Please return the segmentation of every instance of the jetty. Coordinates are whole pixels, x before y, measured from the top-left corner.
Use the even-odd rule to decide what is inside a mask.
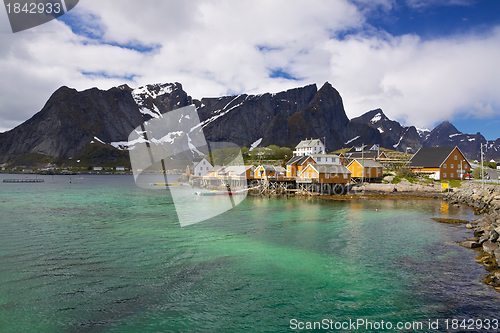
[[[28,178],[24,179],[4,179],[3,182],[6,183],[39,183],[44,182],[44,179],[39,179]]]

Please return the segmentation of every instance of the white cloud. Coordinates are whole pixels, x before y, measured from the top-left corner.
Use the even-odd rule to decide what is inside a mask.
[[[325,47],[331,52],[331,75],[335,78],[332,83],[341,91],[348,116],[353,117],[380,106],[392,118],[414,125],[432,127],[436,122],[446,119],[452,119],[456,113],[477,109],[477,102],[486,101],[490,104],[499,105],[500,97],[496,83],[500,74],[500,68],[494,64],[500,55],[500,29],[496,29],[490,36],[479,38],[475,36],[464,36],[453,39],[443,39],[424,42],[417,37],[409,35],[401,37],[388,36],[384,39],[377,37],[353,37],[343,41],[330,40]]]
[[[105,89],[125,83],[135,87],[149,83],[180,81],[187,92],[195,98],[235,93],[250,93],[275,92],[312,83],[322,84],[329,80],[341,93],[349,117],[357,116],[371,109],[382,107],[391,118],[415,125],[432,127],[434,123],[470,109],[494,114],[495,105],[500,105],[498,87],[495,83],[500,73],[495,63],[500,56],[500,29],[487,36],[458,36],[454,38],[424,41],[413,35],[397,37],[375,31],[365,24],[368,13],[354,6],[367,2],[363,0],[268,1],[193,0],[189,1],[120,1],[84,0],[71,12],[73,28],[86,35],[102,37],[97,40],[74,34],[63,22],[55,21],[23,33],[14,34],[0,33],[0,132],[24,121],[40,110],[52,92],[63,84],[81,90],[96,86]],[[269,77],[271,71],[282,69],[298,81]],[[393,0],[378,0],[369,5],[389,10],[394,4]],[[129,47],[150,46],[153,51],[140,53]],[[0,16],[0,29],[5,29],[7,17]],[[338,38],[344,31],[352,31],[350,36]]]

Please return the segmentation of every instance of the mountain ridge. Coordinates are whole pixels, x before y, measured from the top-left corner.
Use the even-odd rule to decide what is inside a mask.
[[[341,95],[328,81],[319,89],[313,84],[272,94],[250,95],[246,94],[195,99],[189,96],[180,83],[176,83],[150,84],[134,89],[124,85],[105,90],[95,88],[79,91],[63,86],[56,90],[38,113],[14,129],[0,134],[0,164],[13,163],[22,155],[37,154],[61,160],[75,158],[100,144],[121,151],[134,148],[127,140],[130,133],[144,122],[154,118],[161,118],[165,113],[191,104],[195,105],[201,122],[200,127],[208,142],[227,141],[248,147],[259,139],[264,146],[275,144],[293,148],[302,139],[311,137],[324,138],[327,149],[331,151],[350,145],[379,143],[382,147],[396,150],[416,152],[421,147],[456,145],[471,159],[477,159],[480,143],[486,144],[486,157],[500,159],[500,138],[494,141],[487,141],[479,132],[474,135],[461,133],[450,123],[445,121],[431,131],[418,129],[414,126],[404,126],[386,116],[381,109],[371,110],[360,116],[349,119],[345,112]]]

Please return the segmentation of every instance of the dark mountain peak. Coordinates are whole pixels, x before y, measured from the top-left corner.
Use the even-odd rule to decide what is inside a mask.
[[[339,93],[330,83],[326,82],[317,92],[309,105],[306,109],[313,113],[319,114],[323,114],[326,120],[330,123],[334,125],[333,129],[338,130],[345,126],[350,122],[345,112],[342,99]]]
[[[358,117],[351,119],[351,121],[359,123],[363,123],[368,124],[375,125],[381,121],[385,121],[389,120],[389,119],[380,108],[366,112],[365,114],[364,114]]]
[[[431,131],[431,135],[434,133],[438,133],[441,135],[445,135],[462,134],[454,125],[449,122],[450,121],[445,120]]]

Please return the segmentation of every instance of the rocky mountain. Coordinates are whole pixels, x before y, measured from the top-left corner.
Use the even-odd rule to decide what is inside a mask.
[[[232,142],[240,146],[249,146],[260,139],[262,145],[277,144],[283,146],[293,147],[306,137],[325,137],[327,147],[331,150],[338,148],[355,135],[368,142],[376,137],[376,131],[366,125],[350,122],[345,113],[340,95],[329,83],[325,83],[319,91],[315,84],[274,94],[228,96],[216,98],[204,98],[200,100],[194,100],[184,91],[179,83],[150,85],[134,89],[125,85],[105,91],[94,88],[80,92],[63,86],[53,94],[41,111],[21,125],[0,135],[0,164],[14,161],[22,156],[31,155],[49,156],[59,160],[80,159],[90,154],[95,157],[92,163],[97,163],[112,149],[122,151],[133,148],[133,144],[127,141],[130,133],[144,122],[154,118],[162,117],[166,112],[192,104],[196,106],[201,123],[200,127],[203,131],[207,141],[215,142],[220,141]],[[107,153],[96,153],[95,150],[103,150]]]
[[[433,147],[458,146],[465,155],[470,159],[480,159],[481,142],[482,142],[484,155],[487,160],[491,159],[500,160],[500,139],[493,141],[487,141],[479,132],[475,134],[464,134],[454,127],[450,122],[446,121],[437,126],[431,131],[424,129],[418,129],[413,126],[406,127],[388,118],[381,109],[376,109],[368,112],[359,117],[351,119],[352,122],[357,122],[365,124],[380,131],[381,136],[379,140],[371,143],[379,143],[381,147],[402,151],[416,152],[420,147]]]
[[[154,117],[158,117],[161,112],[166,112],[178,105],[187,105],[192,102],[179,84],[166,84],[164,85],[152,85],[144,89],[133,90],[126,86],[121,86],[105,91],[94,88],[80,92],[66,87],[59,88],[49,99],[41,111],[36,114],[30,119],[13,129],[0,135],[0,163],[6,163],[30,155],[49,156],[56,159],[70,159],[78,156],[88,149],[92,150],[92,144],[107,151],[105,155],[109,155],[114,148],[108,144],[113,142],[126,141],[130,132],[142,123]],[[120,155],[115,151],[112,155]],[[113,160],[114,156],[106,156]]]
[[[351,119],[352,122],[366,124],[372,128],[376,129],[380,135],[380,139],[373,143],[379,143],[381,147],[382,147],[405,152],[415,152],[422,147],[422,140],[415,126],[405,127],[396,121],[390,119],[385,115],[381,109],[377,109],[368,112],[358,117]]]
[[[481,133],[471,134],[465,134],[458,131],[449,121],[444,121],[424,137],[423,144],[424,147],[444,146],[458,146],[461,150],[468,158],[480,160],[480,156],[481,144],[486,145],[482,148],[486,159],[500,159],[500,139],[493,141],[487,141]]]
[[[125,85],[104,91],[95,88],[79,92],[67,87],[61,87],[51,96],[41,111],[22,124],[7,132],[0,134],[0,164],[30,165],[37,161],[49,161],[70,164],[82,160],[95,164],[128,160],[128,150],[134,148],[134,142],[128,142],[129,134],[142,124],[152,119],[162,119],[167,112],[189,105],[195,105],[201,123],[181,133],[173,131],[160,138],[149,138],[161,145],[181,137],[187,141],[194,130],[201,130],[209,142],[225,141],[248,147],[257,142],[265,146],[272,144],[294,148],[304,138],[325,138],[326,148],[330,151],[363,143],[368,144],[378,143],[382,147],[403,151],[417,151],[420,147],[458,145],[469,158],[477,158],[478,144],[487,142],[479,133],[475,135],[462,134],[447,121],[431,131],[418,129],[413,126],[406,127],[389,118],[379,109],[373,110],[351,120],[346,115],[340,93],[327,82],[318,90],[315,84],[274,94],[224,96],[216,98],[191,99],[180,83],[155,84],[133,89]],[[488,142],[487,156],[500,159],[500,138],[495,142]]]

